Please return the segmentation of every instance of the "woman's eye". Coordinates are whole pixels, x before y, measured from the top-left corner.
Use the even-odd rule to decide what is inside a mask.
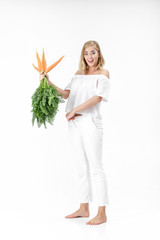
[[[84,55],[89,55],[86,53],[84,53]],[[92,54],[95,54],[95,52],[92,52]]]

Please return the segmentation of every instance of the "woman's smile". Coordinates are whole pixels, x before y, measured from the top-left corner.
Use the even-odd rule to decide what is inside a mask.
[[[91,63],[95,60],[89,60],[91,61],[88,60],[89,63]]]

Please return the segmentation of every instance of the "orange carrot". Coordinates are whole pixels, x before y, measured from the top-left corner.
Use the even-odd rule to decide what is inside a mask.
[[[34,68],[38,71],[40,70],[33,64],[32,64]]]
[[[37,51],[36,49],[36,54],[38,65],[38,69],[39,73],[41,70],[41,61],[39,56],[37,52]]]
[[[33,64],[32,64],[35,69],[39,72],[42,73],[46,72],[47,73],[51,70],[61,61],[64,56],[63,56],[57,61],[53,64],[51,65],[47,68],[47,65],[44,52],[44,48],[43,47],[42,60],[43,61],[41,61],[39,56],[36,50],[36,55],[38,64],[38,68]]]
[[[47,65],[45,55],[44,56],[44,67],[45,71],[44,69],[45,72],[47,68]]]
[[[46,61],[44,51],[44,47],[43,49],[42,58],[41,67],[41,71],[43,74],[45,70],[46,72]]]
[[[47,73],[51,70],[61,61],[64,56],[63,55],[60,59],[47,68],[46,73]]]

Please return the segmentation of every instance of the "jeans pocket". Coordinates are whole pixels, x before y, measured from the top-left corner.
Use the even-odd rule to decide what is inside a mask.
[[[96,129],[96,127],[95,123],[92,116],[91,118],[90,116],[91,123],[94,129]]]
[[[103,125],[101,119],[96,118],[92,117],[91,118],[92,124],[94,125],[95,129],[103,131]]]

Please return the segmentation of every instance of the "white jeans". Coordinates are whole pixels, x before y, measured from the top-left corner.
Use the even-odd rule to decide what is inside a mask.
[[[80,201],[82,203],[86,203],[93,200],[93,188],[95,191],[95,195],[98,205],[101,206],[109,205],[108,194],[108,189],[106,177],[102,161],[102,156],[103,134],[103,127],[101,119],[94,118],[88,115],[76,116],[75,119],[68,121],[68,125],[69,141],[74,154],[75,164],[78,178],[79,188],[78,186],[79,191]]]

